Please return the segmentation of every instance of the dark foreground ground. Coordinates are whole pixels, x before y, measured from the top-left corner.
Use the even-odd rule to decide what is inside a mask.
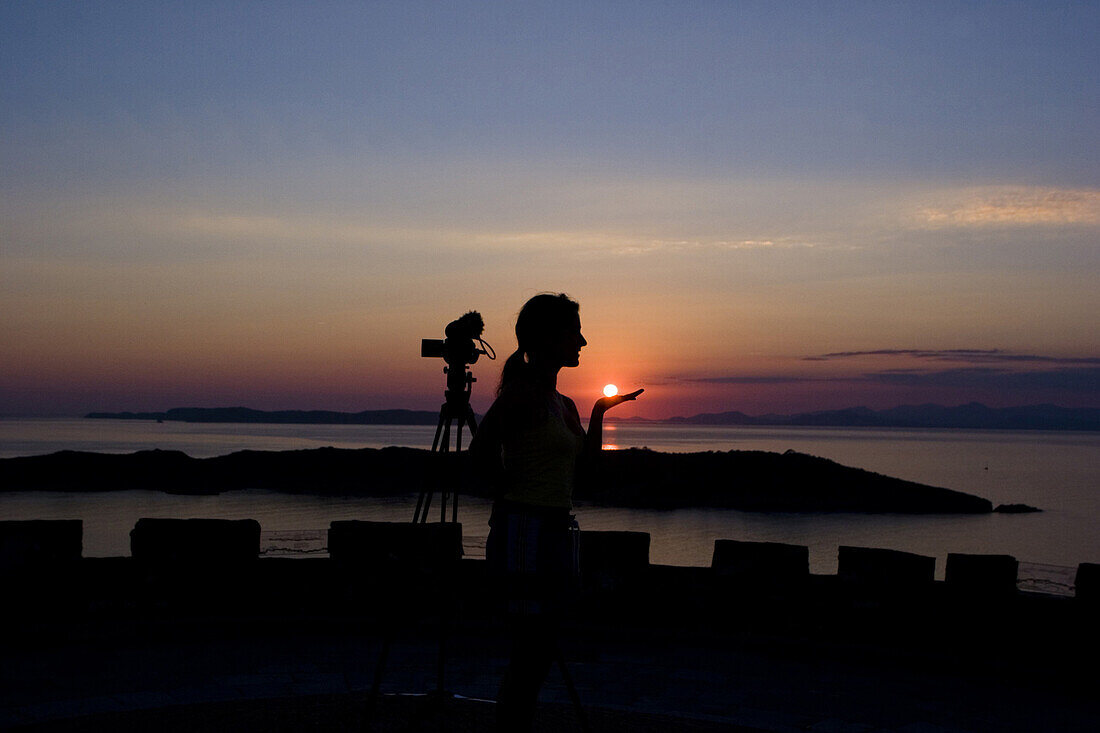
[[[6,631],[0,677],[0,728],[41,733],[57,731],[285,731],[418,730],[491,731],[496,687],[506,662],[507,642],[491,622],[458,623],[448,647],[446,689],[466,699],[447,699],[441,707],[418,695],[436,687],[437,626],[433,623],[400,624],[384,679],[379,715],[365,728],[364,714],[382,636],[380,623],[345,618],[162,618],[66,623],[62,628],[31,620]],[[1056,731],[1069,733],[1100,730],[1095,658],[1077,659],[1073,648],[1042,649],[1050,641],[1041,629],[1018,629],[1017,637],[982,644],[985,654],[951,644],[905,643],[903,632],[869,628],[867,635],[802,633],[795,629],[662,630],[626,624],[573,624],[568,629],[563,649],[594,731],[709,731],[959,733]],[[553,668],[544,690],[537,731],[580,730],[561,675]],[[1089,665],[1072,670],[1075,660]]]
[[[31,731],[385,731],[491,731],[496,693],[509,653],[500,583],[489,575],[484,560],[460,559],[458,525],[367,523],[332,527],[329,559],[254,558],[235,559],[208,524],[199,523],[209,553],[171,554],[181,538],[165,530],[161,548],[140,522],[132,537],[135,556],[25,566],[0,578],[0,601],[8,617],[0,632],[0,729]],[[932,559],[844,547],[838,576],[808,575],[802,558],[798,574],[726,567],[686,568],[648,564],[648,537],[637,533],[588,533],[580,538],[582,569],[562,631],[561,648],[594,731],[742,731],[840,733],[1093,733],[1100,729],[1098,599],[1082,574],[1075,599],[1028,593],[980,574],[965,582],[932,581]],[[552,668],[541,698],[538,731],[580,730],[561,672]],[[364,719],[379,654],[387,637],[392,640],[377,717]],[[447,621],[445,703],[436,710],[423,695],[437,688],[441,609]]]

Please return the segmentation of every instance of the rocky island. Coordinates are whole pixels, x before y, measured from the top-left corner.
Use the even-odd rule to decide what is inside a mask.
[[[124,455],[70,451],[0,460],[0,490],[99,491],[143,489],[190,494],[214,494],[239,488],[328,495],[395,496],[451,485],[467,496],[490,498],[493,487],[478,477],[465,453],[435,453],[422,449],[392,447],[379,449],[319,449],[288,451],[241,451],[222,456],[198,459],[177,451],[149,450]],[[734,451],[687,453],[667,453],[643,449],[605,451],[598,470],[579,486],[574,497],[581,503],[612,506],[667,509],[703,507],[769,512],[980,513],[993,512],[991,501],[965,493],[898,479],[797,452]]]

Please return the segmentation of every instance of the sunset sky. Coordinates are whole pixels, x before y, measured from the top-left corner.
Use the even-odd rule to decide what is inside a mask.
[[[0,4],[0,415],[79,415],[89,411],[244,405],[260,409],[438,409],[444,386],[441,361],[420,358],[420,338],[442,337],[445,324],[471,308],[481,311],[500,361],[476,363],[475,409],[486,409],[503,359],[514,348],[513,318],[525,299],[540,291],[564,291],[579,300],[587,349],[558,385],[586,408],[608,381],[647,393],[615,414],[657,418],[734,409],[752,414],[924,402],[1100,406],[1100,4],[1045,2],[556,2],[541,3],[7,2]]]

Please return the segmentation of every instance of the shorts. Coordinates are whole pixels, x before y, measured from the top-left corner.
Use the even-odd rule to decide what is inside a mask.
[[[546,508],[498,500],[494,504],[489,523],[490,530],[486,545],[486,556],[490,580],[506,603],[509,613],[521,615],[542,615],[562,612],[570,599],[575,595],[579,577],[578,568],[579,532],[575,519],[567,509]]]

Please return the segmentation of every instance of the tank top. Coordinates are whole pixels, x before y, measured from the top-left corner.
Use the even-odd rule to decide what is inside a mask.
[[[583,450],[584,436],[573,431],[566,420],[566,407],[560,394],[555,392],[547,404],[547,418],[512,432],[502,438],[502,459],[504,471],[504,489],[502,498],[508,501],[543,507],[572,509],[572,498],[578,461]]]

